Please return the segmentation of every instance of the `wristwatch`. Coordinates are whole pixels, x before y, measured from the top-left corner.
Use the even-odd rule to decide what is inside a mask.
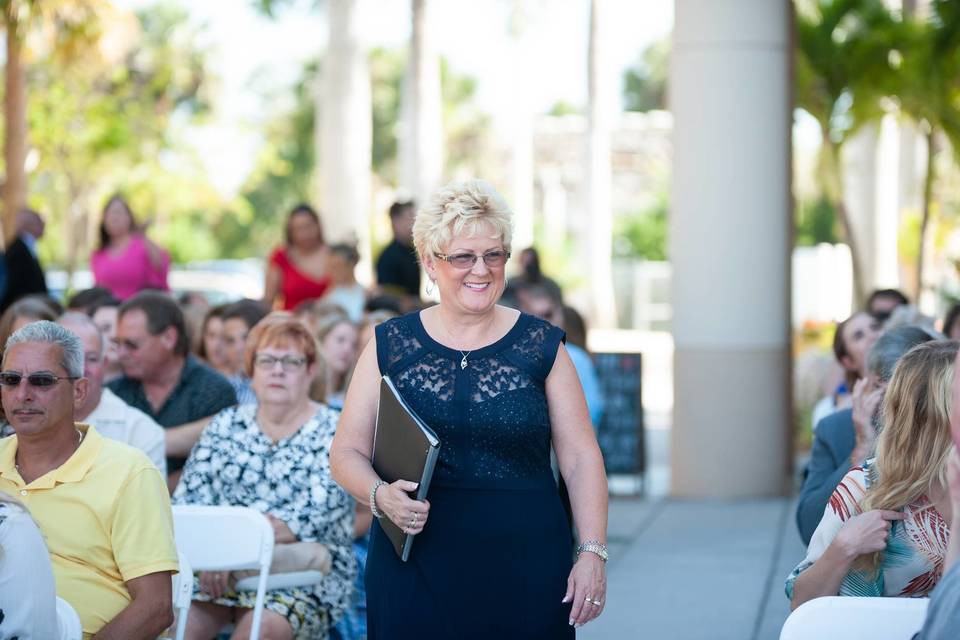
[[[608,560],[608,550],[605,544],[602,543],[598,540],[589,540],[581,543],[577,548],[577,553],[578,557],[582,552],[588,552],[593,553],[600,557],[605,564]]]

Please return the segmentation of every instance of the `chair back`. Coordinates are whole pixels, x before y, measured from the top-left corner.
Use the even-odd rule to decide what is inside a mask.
[[[56,609],[59,634],[59,640],[82,640],[83,635],[81,622],[79,616],[74,608],[67,601],[60,597],[56,597]]]
[[[173,511],[175,535],[178,551],[186,558],[193,570],[210,571],[259,570],[257,589],[250,640],[258,640],[267,580],[272,557],[274,541],[273,529],[267,518],[260,512],[248,507],[217,506],[175,505]]]
[[[817,598],[801,605],[790,615],[781,630],[780,640],[821,640],[825,638],[869,638],[873,640],[902,640],[910,638],[923,627],[929,598],[862,597],[848,597],[833,596]]]
[[[185,636],[185,630],[193,593],[193,570],[186,556],[181,551],[179,555],[179,571],[173,578],[173,603],[176,614],[176,640],[182,640]]]

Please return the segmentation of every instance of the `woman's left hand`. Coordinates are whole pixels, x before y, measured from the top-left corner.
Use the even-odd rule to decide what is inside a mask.
[[[605,573],[605,563],[600,557],[593,553],[584,551],[580,554],[569,575],[566,594],[563,599],[563,603],[572,602],[570,617],[570,624],[579,627],[596,618],[602,612],[605,605],[606,580]]]
[[[270,522],[274,530],[274,542],[283,544],[288,543],[297,542],[298,539],[284,522],[278,518],[267,513],[266,516]]]

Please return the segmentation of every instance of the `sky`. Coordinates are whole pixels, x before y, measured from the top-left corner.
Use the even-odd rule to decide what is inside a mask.
[[[321,54],[327,42],[323,3],[317,0],[291,0],[270,19],[256,12],[253,0],[167,0],[186,8],[195,24],[204,26],[201,43],[208,51],[209,69],[217,79],[216,95],[217,112],[202,126],[193,126],[186,136],[203,160],[212,181],[225,197],[234,194],[253,167],[263,140],[261,133],[263,122],[276,113],[276,105],[264,99],[265,95],[280,95],[298,79],[304,62]],[[527,86],[529,101],[535,112],[544,112],[560,101],[582,106],[586,100],[586,76],[589,0],[431,0],[431,29],[438,53],[446,58],[454,71],[477,78],[477,104],[498,122],[513,107],[516,86],[511,75],[517,56],[508,32],[511,12],[518,1],[524,8],[523,32],[524,62],[533,81]],[[619,78],[649,44],[669,34],[673,23],[673,0],[605,0],[609,70]],[[405,46],[410,36],[410,0],[358,0],[364,27],[363,36],[369,47],[395,48]],[[153,4],[148,0],[115,0],[116,5],[133,9]]]

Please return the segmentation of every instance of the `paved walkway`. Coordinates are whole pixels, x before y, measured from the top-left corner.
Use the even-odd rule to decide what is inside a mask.
[[[577,632],[580,640],[621,640],[633,638],[681,640],[776,640],[790,609],[783,591],[784,578],[803,556],[804,550],[793,521],[793,500],[781,499],[725,502],[618,498],[611,500],[609,530],[611,560],[608,566],[608,594],[605,614]]]

